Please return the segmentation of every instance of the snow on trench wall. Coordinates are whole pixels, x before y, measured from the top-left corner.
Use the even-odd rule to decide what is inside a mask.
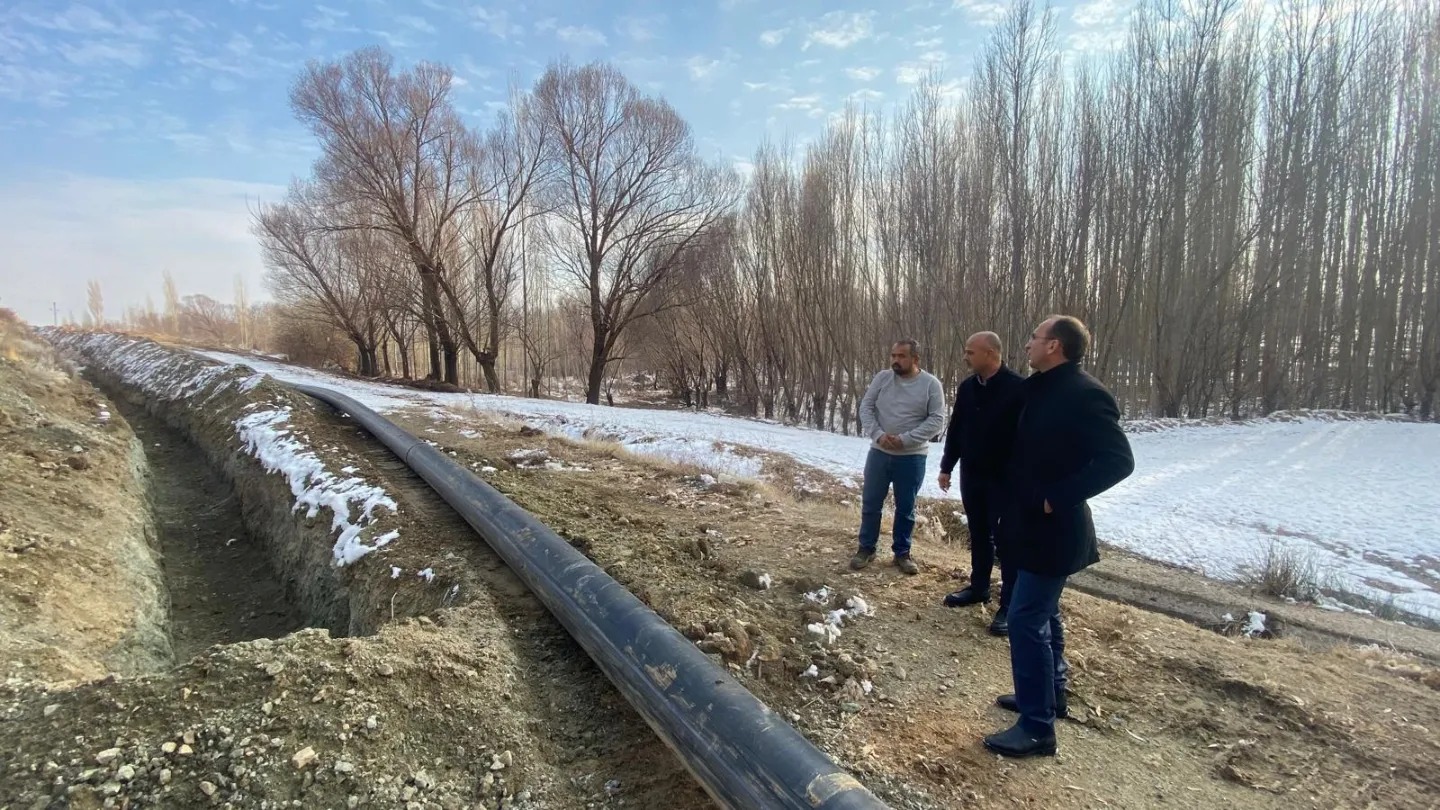
[[[368,556],[400,538],[394,519],[397,506],[381,487],[368,483],[329,451],[308,442],[321,406],[247,368],[223,365],[149,341],[126,336],[50,329],[45,337],[78,356],[91,374],[112,395],[133,402],[186,435],[230,481],[239,500],[247,529],[265,543],[271,566],[311,626],[325,626],[334,634],[352,635],[373,632],[390,614],[389,567]],[[408,616],[438,606],[408,598],[402,603]]]

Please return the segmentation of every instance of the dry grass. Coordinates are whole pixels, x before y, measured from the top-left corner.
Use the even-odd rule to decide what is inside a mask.
[[[1313,555],[1297,546],[1272,539],[1261,554],[1252,572],[1252,580],[1264,594],[1279,598],[1291,598],[1296,600],[1314,602],[1322,593],[1322,579],[1319,565]]]

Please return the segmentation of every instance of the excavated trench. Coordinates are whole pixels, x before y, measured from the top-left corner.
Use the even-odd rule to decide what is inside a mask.
[[[144,448],[146,487],[157,533],[157,561],[168,596],[169,633],[176,663],[183,662],[212,645],[283,636],[306,625],[303,615],[292,604],[268,560],[263,542],[246,527],[235,490],[207,461],[204,453],[182,434],[121,396],[112,400]]]
[[[163,384],[119,355],[72,346],[86,363],[85,375],[112,400],[145,448],[147,489],[159,537],[155,555],[170,597],[169,630],[177,664],[195,659],[203,672],[233,643],[270,638],[289,643],[298,628],[323,628],[333,638],[374,636],[393,624],[401,628],[456,623],[484,636],[498,631],[504,646],[490,645],[501,680],[487,679],[464,691],[435,697],[498,719],[467,730],[463,737],[509,735],[543,786],[545,773],[554,773],[548,793],[563,806],[581,806],[622,789],[628,804],[641,807],[704,806],[710,802],[682,765],[521,580],[421,478],[351,420],[297,392],[267,381],[250,383],[246,371],[214,370],[211,364],[169,349],[145,359],[149,367],[179,368]],[[380,515],[361,539],[371,543],[383,533],[398,532],[397,542],[353,565],[335,565],[336,531],[329,506],[308,515],[295,484],[236,435],[239,422],[249,415],[282,410],[288,413],[282,429],[319,455],[327,470],[361,479],[394,499],[398,509]],[[432,757],[450,751],[448,734],[424,744]],[[437,629],[437,644],[444,650],[462,642]],[[446,617],[436,614],[444,608],[462,608]],[[426,678],[449,670],[439,663]]]

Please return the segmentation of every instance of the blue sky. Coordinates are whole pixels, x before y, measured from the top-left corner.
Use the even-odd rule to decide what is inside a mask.
[[[101,280],[110,316],[159,292],[162,271],[174,273],[182,293],[202,292],[229,301],[237,273],[246,277],[252,297],[262,297],[261,268],[249,227],[248,205],[279,199],[289,178],[306,173],[317,150],[288,111],[288,86],[308,58],[335,58],[361,46],[381,44],[403,65],[425,58],[450,64],[457,75],[454,103],[476,124],[487,122],[513,82],[528,88],[552,59],[610,60],[646,91],[663,95],[691,123],[701,152],[713,159],[743,164],[763,138],[815,138],[848,100],[880,109],[904,101],[920,76],[937,67],[950,82],[962,82],[1005,4],[986,0],[899,0],[891,3],[752,0],[518,2],[479,4],[445,0],[333,0],[323,3],[265,0],[48,2],[7,0],[0,9],[0,302],[36,322],[49,322],[51,301],[80,316],[88,277]],[[1055,3],[1061,47],[1077,54],[1105,50],[1119,41],[1132,0]]]

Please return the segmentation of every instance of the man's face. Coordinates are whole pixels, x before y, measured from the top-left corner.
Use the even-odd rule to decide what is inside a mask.
[[[1059,341],[1054,338],[1051,329],[1053,325],[1053,320],[1045,320],[1033,332],[1025,347],[1028,362],[1031,367],[1038,370],[1044,370],[1051,365],[1050,361],[1055,353],[1059,351]]]
[[[911,354],[908,345],[898,344],[893,346],[890,354],[891,368],[897,374],[906,375],[912,372],[915,366],[916,358]]]
[[[971,340],[966,343],[964,351],[964,360],[968,367],[973,370],[983,372],[998,366],[998,357],[993,349],[979,340]]]

